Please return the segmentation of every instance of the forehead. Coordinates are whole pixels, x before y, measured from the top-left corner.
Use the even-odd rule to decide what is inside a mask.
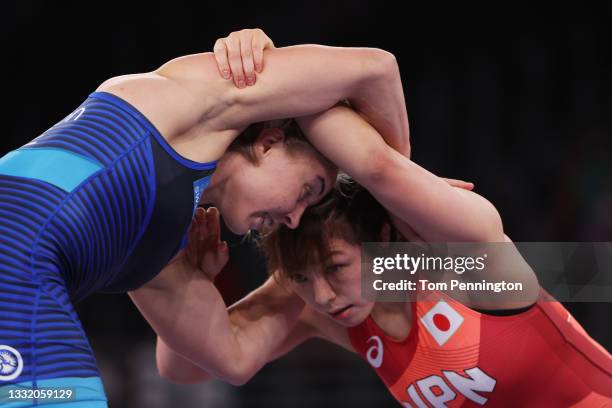
[[[333,237],[329,239],[329,256],[342,255],[353,255],[360,251],[360,246],[349,242],[341,237]]]
[[[323,261],[318,259],[305,267],[301,273],[303,273],[308,276],[314,274],[320,274],[324,273],[326,268],[337,262],[342,262],[345,266],[352,265],[356,265],[355,260],[359,261],[359,257],[361,253],[359,246],[351,244],[339,238],[336,243],[332,244],[330,241],[329,251],[327,253],[322,255]]]
[[[314,268],[318,269],[337,258],[341,258],[352,257],[360,254],[360,246],[351,243],[340,237],[328,237],[327,245],[323,254],[313,254],[314,258],[315,256],[317,260],[310,265],[310,269]]]

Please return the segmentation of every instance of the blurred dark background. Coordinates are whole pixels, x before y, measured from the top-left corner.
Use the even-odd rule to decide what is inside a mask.
[[[414,160],[436,174],[474,181],[478,192],[491,200],[501,212],[507,233],[514,241],[612,241],[612,97],[612,65],[611,6],[604,2],[596,7],[577,2],[528,8],[511,5],[485,9],[464,4],[448,7],[438,2],[351,1],[250,3],[222,2],[160,3],[62,2],[23,0],[3,3],[0,17],[2,68],[2,154],[31,140],[74,109],[102,80],[121,74],[148,71],[179,55],[211,50],[215,39],[241,28],[261,27],[280,46],[304,43],[385,48],[395,54],[400,65],[410,120]],[[267,367],[247,385],[237,388],[217,383],[193,386],[174,386],[160,380],[155,369],[153,333],[125,295],[98,295],[77,306],[100,364],[111,407],[281,406],[306,407],[394,405],[393,401],[368,365],[338,348],[314,341]],[[232,237],[232,263],[224,274],[222,286],[230,303],[262,282],[265,276],[261,261],[236,237]],[[612,349],[612,303],[565,304],[588,332],[608,350]]]

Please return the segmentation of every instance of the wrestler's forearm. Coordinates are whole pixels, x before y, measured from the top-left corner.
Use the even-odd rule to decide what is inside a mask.
[[[211,281],[196,270],[187,272],[188,266],[178,262],[167,267],[155,280],[129,295],[155,331],[169,347],[215,377],[235,385],[243,384],[276,355],[291,331],[303,306],[303,302],[291,294],[279,291],[273,282],[268,282],[228,310],[220,294]],[[166,371],[167,377],[174,375]]]
[[[300,316],[304,309],[304,302],[292,292],[281,287],[274,277],[270,277],[264,284],[230,307],[228,311],[233,328],[243,353],[249,357],[249,363],[245,365],[249,372],[243,373],[246,380],[251,377],[270,361],[288,352],[299,344],[312,336],[311,328],[300,321]]]
[[[499,241],[503,235],[503,228],[499,214],[493,206],[483,198],[471,192],[451,187],[444,181],[416,164],[384,143],[379,132],[370,124],[349,108],[342,106],[337,106],[321,114],[302,119],[300,124],[318,149],[369,191],[386,209],[398,217],[407,221],[417,234],[427,241],[434,242],[460,241],[481,242]]]
[[[240,382],[242,373],[248,370],[245,365],[248,361],[243,354],[235,335],[227,312],[227,308],[219,292],[209,280],[195,271],[187,271],[179,263],[166,267],[159,277],[134,292],[130,292],[130,296],[149,324],[168,346],[216,377],[231,383]]]

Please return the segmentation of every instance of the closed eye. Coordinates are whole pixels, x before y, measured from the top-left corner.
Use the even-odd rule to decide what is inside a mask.
[[[313,188],[308,184],[306,184],[303,189],[300,198],[301,201],[304,201],[308,199],[312,196],[313,192]]]

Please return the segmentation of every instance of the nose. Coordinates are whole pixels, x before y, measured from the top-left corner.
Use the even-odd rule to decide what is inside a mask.
[[[300,220],[305,210],[306,206],[305,204],[298,204],[293,210],[285,215],[283,222],[288,228],[293,229],[297,228]]]
[[[329,304],[335,297],[335,293],[333,289],[327,280],[323,277],[312,277],[313,292],[314,300],[318,305],[325,306]]]

